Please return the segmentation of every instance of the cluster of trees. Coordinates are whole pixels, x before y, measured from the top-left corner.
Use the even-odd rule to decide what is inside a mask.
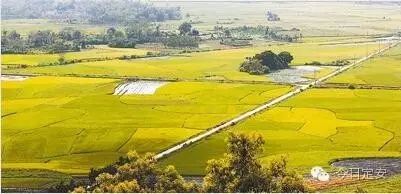
[[[83,36],[80,31],[68,29],[64,29],[59,32],[53,32],[48,30],[42,31],[37,31],[29,33],[27,37],[22,37],[18,32],[14,31],[2,31],[1,48],[1,53],[16,53],[39,52],[43,52],[56,53],[68,51],[78,51],[82,48],[84,48],[87,46],[83,40]]]
[[[58,32],[54,32],[49,30],[32,32],[25,38],[15,31],[2,31],[1,49],[2,53],[32,53],[36,52],[57,53],[71,51],[79,51],[89,45],[97,45],[106,44],[111,47],[126,48],[135,48],[136,44],[151,43],[161,43],[168,47],[188,48],[189,47],[198,47],[198,40],[197,38],[200,32],[193,28],[191,24],[186,22],[179,26],[180,35],[170,32],[165,32],[160,30],[160,26],[147,23],[139,23],[131,24],[122,29],[118,29],[113,27],[107,29],[105,33],[95,34],[85,34],[77,30],[66,28]]]
[[[308,188],[305,185],[302,177],[286,168],[286,158],[282,158],[272,161],[268,167],[262,166],[256,156],[262,152],[264,141],[260,135],[252,135],[236,134],[230,133],[228,140],[228,152],[221,158],[208,161],[204,180],[202,184],[198,184],[186,181],[176,170],[173,166],[168,166],[163,169],[157,166],[155,158],[153,154],[147,154],[143,156],[139,156],[136,152],[129,152],[126,157],[122,158],[117,162],[111,166],[96,171],[96,176],[91,176],[92,184],[87,187],[80,186],[75,188],[72,192],[93,192],[112,193],[117,192],[121,193],[126,192],[169,192],[173,193],[182,192],[216,192],[216,193],[229,192],[307,192]]]
[[[111,47],[128,48],[135,48],[136,44],[151,43],[163,43],[166,47],[183,48],[194,47],[198,47],[198,41],[196,37],[200,33],[195,29],[193,29],[191,24],[185,22],[180,25],[178,29],[181,33],[177,34],[170,32],[161,31],[159,25],[152,25],[148,23],[139,23],[130,25],[123,30],[119,30],[114,28],[109,28],[105,34],[99,35],[91,36],[88,41],[89,44],[107,44]]]
[[[225,45],[233,46],[237,47],[244,46],[249,46],[253,44],[248,40],[245,40],[232,38],[230,39],[222,39],[220,42],[220,44]]]
[[[332,61],[328,63],[324,63],[317,61],[308,62],[303,65],[319,66],[343,66],[351,64],[351,62],[347,60],[334,60],[336,61]]]
[[[141,21],[159,22],[167,20],[174,20],[181,19],[181,12],[180,7],[157,7],[147,2],[139,0],[20,0],[16,4],[14,0],[2,0],[2,11],[1,15],[3,19],[27,18],[32,19],[40,18],[59,19],[71,23],[78,22],[82,22],[94,24],[126,24]]]
[[[343,66],[351,64],[351,62],[347,60],[337,60],[333,61],[327,64],[329,66]]]
[[[242,72],[248,72],[249,74],[258,75],[269,73],[271,71],[282,69],[289,68],[289,65],[293,59],[293,57],[289,52],[285,51],[279,53],[278,55],[273,52],[269,50],[270,51],[265,51],[256,55],[252,57],[247,57],[243,63],[240,66],[239,70]]]
[[[192,27],[192,24],[188,22],[185,22],[181,24],[178,28],[178,29],[180,33],[180,35],[184,35],[197,36],[200,34],[198,30]]]
[[[278,41],[293,42],[297,41],[298,39],[302,38],[302,34],[301,34],[299,29],[295,28],[288,30],[283,29],[278,27],[272,27],[259,25],[255,27],[256,26],[248,26],[244,25],[244,26],[235,27],[231,28],[225,28],[222,26],[215,26],[214,29],[216,32],[218,38],[223,39],[227,38],[244,39],[262,38],[274,40]]]

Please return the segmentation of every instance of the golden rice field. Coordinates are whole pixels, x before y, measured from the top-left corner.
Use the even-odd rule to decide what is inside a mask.
[[[206,139],[179,152],[164,160],[162,164],[172,164],[185,174],[197,175],[202,174],[207,160],[221,156],[225,151],[225,140],[228,132],[257,133],[262,134],[266,142],[263,155],[260,155],[260,160],[265,163],[281,155],[287,156],[289,166],[301,172],[308,172],[312,166],[330,167],[329,162],[333,159],[355,157],[401,157],[401,133],[399,129],[401,125],[401,90],[361,90],[339,89],[311,89],[279,105],[212,137]]]
[[[367,85],[392,86],[401,86],[401,44],[395,47],[379,56],[367,61],[360,65],[344,73],[329,80],[329,83],[347,83]]]
[[[292,65],[301,65],[307,62],[318,61],[323,63],[333,61],[339,59],[347,59],[352,60],[364,56],[368,53],[378,49],[378,44],[355,44],[327,45],[294,43],[290,44],[278,45],[274,44],[257,47],[224,50],[196,53],[167,57],[137,59],[133,60],[114,60],[90,62],[72,64],[66,65],[39,67],[34,67],[22,69],[3,69],[5,73],[27,74],[60,75],[91,76],[114,77],[130,77],[172,79],[207,80],[239,80],[270,81],[266,76],[259,76],[251,75],[238,71],[239,65],[247,56],[251,56],[264,50],[271,50],[275,52],[288,51],[295,57]]]
[[[116,86],[122,80],[110,79],[80,78],[68,77],[48,77],[44,76],[29,78],[23,81],[2,81],[2,169],[19,168],[49,169],[72,173],[86,173],[91,167],[102,166],[113,161],[130,150],[136,150],[141,153],[148,152],[158,152],[170,146],[248,110],[267,100],[282,94],[290,90],[290,86],[284,86],[264,84],[228,84],[193,82],[171,82],[158,89],[154,95],[128,95],[118,96],[112,95]]]
[[[315,61],[325,63],[344,59],[352,62],[384,47],[377,39],[383,35],[390,36],[399,31],[401,21],[400,4],[374,1],[364,2],[323,2],[313,1],[291,2],[247,2],[239,1],[227,2],[152,1],[158,6],[182,6],[183,19],[174,21],[154,22],[162,31],[175,32],[184,21],[193,21],[193,27],[203,33],[213,32],[215,26],[232,27],[261,25],[284,32],[293,28],[299,29],[303,37],[297,43],[287,43],[261,39],[252,40],[252,47],[235,48],[220,44],[219,39],[200,42],[199,52],[176,54],[169,56],[124,60],[115,59],[124,55],[145,56],[149,51],[156,52],[155,48],[168,52],[177,53],[185,49],[162,48],[151,44],[140,45],[135,49],[109,48],[105,44],[81,51],[56,54],[1,54],[2,74],[37,75],[20,81],[1,81],[1,143],[2,187],[46,188],[71,179],[71,175],[85,175],[90,168],[106,166],[131,150],[157,153],[266,102],[291,90],[293,86],[273,84],[267,75],[251,75],[239,71],[239,65],[244,59],[266,50],[271,50],[275,52],[288,51],[294,56],[292,67]],[[329,84],[376,86],[391,86],[399,89],[354,89],[312,88],[226,129],[178,151],[159,161],[159,165],[173,164],[182,175],[204,175],[207,160],[220,158],[226,150],[226,139],[229,132],[261,134],[265,138],[264,152],[258,157],[263,164],[268,164],[272,159],[283,155],[287,157],[289,168],[301,173],[309,173],[312,166],[321,166],[331,171],[330,162],[337,159],[361,157],[401,157],[401,45],[390,50],[328,80]],[[103,34],[110,26],[73,23],[44,19],[12,19],[2,21],[1,27],[6,30],[15,30],[25,37],[32,31],[49,30],[56,32],[64,28],[77,29],[86,34]],[[123,78],[162,79],[174,80],[157,89],[154,95],[113,95],[115,87],[124,82]],[[369,192],[400,192],[401,176],[396,175],[389,178],[330,188],[318,192],[355,192],[356,187],[362,187]],[[98,61],[62,65],[42,66],[57,61],[61,57],[68,60],[79,59],[102,59]],[[303,76],[310,78],[321,77],[330,73],[334,69],[323,67],[320,71]],[[271,11],[280,17],[280,21],[266,21],[266,11]],[[28,68],[15,68],[22,64]]]
[[[148,50],[140,49],[113,48],[108,47],[105,45],[99,45],[94,48],[90,49],[85,49],[79,52],[70,52],[58,54],[5,54],[1,56],[2,64],[4,65],[11,64],[23,64],[31,66],[36,66],[42,63],[56,62],[61,56],[68,60],[77,59],[86,59],[109,58],[114,58],[119,57],[125,55],[135,55],[142,56],[146,54]]]

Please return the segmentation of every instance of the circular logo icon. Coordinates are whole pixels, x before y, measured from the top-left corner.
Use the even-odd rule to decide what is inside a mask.
[[[325,171],[322,167],[318,166],[316,166],[311,169],[311,175],[313,178],[318,180],[321,181],[325,182],[330,180],[330,175],[326,172]]]
[[[316,166],[311,169],[311,174],[313,178],[318,178],[318,175],[322,172],[324,172],[323,168],[319,166]]]
[[[317,178],[320,182],[321,181],[325,182],[330,180],[330,175],[329,174],[325,172],[321,172],[321,174],[320,172]]]

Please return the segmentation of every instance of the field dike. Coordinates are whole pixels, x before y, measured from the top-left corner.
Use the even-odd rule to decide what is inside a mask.
[[[158,88],[166,84],[166,82],[156,81],[128,81],[116,87],[114,92],[113,95],[147,95],[154,94]]]

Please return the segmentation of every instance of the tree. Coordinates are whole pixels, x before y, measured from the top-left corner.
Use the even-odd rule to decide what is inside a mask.
[[[282,60],[288,64],[290,64],[294,58],[293,57],[289,52],[285,51],[281,52],[277,55],[282,59]]]
[[[103,24],[119,24],[124,25],[128,23],[136,23],[137,21],[162,22],[166,20],[174,20],[181,19],[181,11],[179,7],[166,7],[156,6],[146,1],[134,0],[81,0],[67,0],[63,1],[55,0],[20,0],[16,4],[14,0],[2,0],[2,11],[1,15],[3,19],[10,18],[26,18],[30,19],[34,18],[63,20],[69,22],[76,21],[80,23]]]
[[[276,70],[288,68],[289,67],[288,63],[292,61],[293,59],[292,55],[288,52],[282,52],[278,55],[277,55],[273,52],[269,50],[270,51],[265,51],[257,54],[252,57],[247,57],[244,62],[240,65],[240,71],[258,75],[267,73],[272,70]]]
[[[55,42],[55,37],[56,37],[55,33],[50,31],[51,30],[41,31],[40,30],[36,32],[31,32],[28,36],[28,43],[32,45],[34,47],[40,47],[52,44]]]
[[[238,134],[230,133],[228,140],[228,153],[223,156],[223,158],[216,160],[216,159],[208,161],[203,187],[205,192],[305,192],[307,191],[302,178],[293,172],[288,172],[286,168],[286,161],[284,157],[271,163],[269,168],[264,168],[257,159],[257,155],[261,153],[264,142],[263,138],[259,135],[254,134],[252,135]]]
[[[126,158],[119,161],[124,163],[116,162],[117,172],[113,174],[107,173],[102,173],[97,176],[94,183],[89,191],[106,193],[111,192],[132,192],[136,193],[141,192],[189,192],[196,191],[196,186],[192,183],[186,182],[181,175],[177,172],[173,166],[169,166],[164,169],[160,169],[156,164],[154,154],[147,153],[143,156],[138,155],[136,152],[128,152]],[[82,191],[83,187],[76,188],[77,191]]]
[[[258,75],[265,74],[269,72],[269,68],[266,66],[262,65],[261,61],[259,60],[250,58],[242,63],[240,67],[240,71],[243,72],[247,72],[250,74],[254,75]]]
[[[188,182],[186,182],[182,176],[178,173],[174,166],[169,165],[162,171],[156,184],[156,186],[155,191],[161,193],[167,193],[165,192],[172,193],[193,192],[195,192],[199,190],[194,183]]]
[[[5,54],[6,53],[25,53],[28,51],[29,47],[27,41],[22,38],[21,35],[14,30],[15,31],[2,31],[1,42],[1,53]]]
[[[271,70],[276,70],[281,69],[288,68],[288,63],[287,63],[284,61],[273,52],[269,50],[270,51],[265,51],[259,54],[257,54],[253,57],[256,59],[261,60],[262,65],[268,66]]]
[[[225,192],[306,192],[308,191],[304,184],[302,177],[291,171],[287,171],[287,163],[284,157],[272,161],[269,167],[263,167],[257,157],[263,150],[263,145],[265,142],[261,135],[253,134],[250,135],[229,133],[227,153],[221,158],[208,161],[203,184],[201,188],[197,187],[194,183],[188,182],[179,174],[173,166],[168,166],[163,169],[157,166],[154,154],[146,154],[142,157],[135,152],[129,152],[126,157],[122,158],[115,164],[118,172],[112,173],[102,173],[97,176],[94,183],[87,189],[80,187],[75,188],[73,192],[101,192],[105,193],[118,192],[169,192],[173,193],[190,192],[214,192],[218,193]]]
[[[229,29],[225,29],[227,30],[224,30],[224,36],[227,38],[231,38],[231,31]]]
[[[58,63],[61,65],[65,64],[66,62],[65,56],[62,54],[60,54],[58,59]]]
[[[190,31],[191,33],[192,25],[190,23],[186,22],[185,22],[181,24],[178,29],[179,29],[181,35],[187,35]]]
[[[199,36],[200,32],[196,29],[192,29],[191,35],[195,36]]]
[[[72,35],[72,38],[75,40],[80,40],[82,37],[82,33],[80,31],[76,30],[75,30]]]

